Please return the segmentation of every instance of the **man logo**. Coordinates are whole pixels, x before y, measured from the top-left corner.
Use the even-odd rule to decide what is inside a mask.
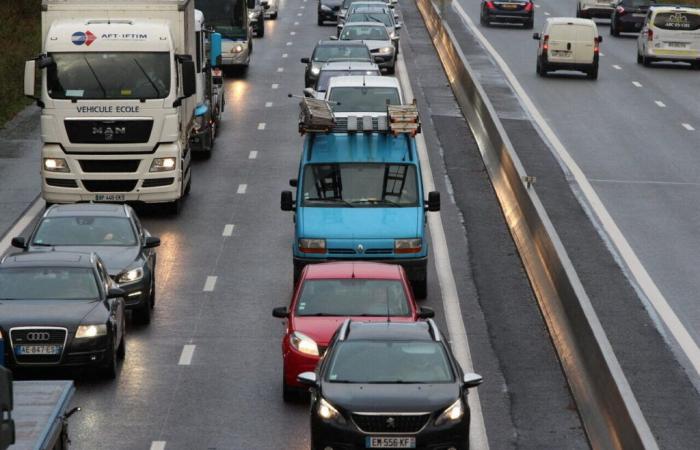
[[[77,46],[85,45],[90,46],[96,39],[95,35],[89,31],[85,32],[76,32],[72,35],[71,39],[73,44]]]

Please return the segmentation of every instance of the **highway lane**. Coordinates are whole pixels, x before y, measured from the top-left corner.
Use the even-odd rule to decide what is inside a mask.
[[[291,287],[291,215],[279,211],[279,193],[296,174],[302,141],[296,132],[297,101],[286,98],[288,92],[298,93],[303,88],[301,57],[308,56],[315,41],[332,34],[334,27],[316,27],[315,4],[299,0],[282,1],[278,21],[267,21],[265,38],[255,40],[253,63],[247,72],[227,79],[227,113],[212,158],[195,162],[192,191],[178,217],[163,216],[153,208],[137,208],[145,226],[164,243],[158,250],[157,305],[150,327],[128,323],[127,356],[116,381],[99,381],[76,373],[77,393],[73,403],[84,410],[70,419],[73,447],[80,449],[308,449],[308,410],[305,404],[284,404],[281,399],[281,360],[279,345],[283,330],[280,321],[269,316],[273,306],[287,304]],[[486,178],[469,175],[479,187],[465,205],[461,192],[456,205],[451,201],[448,177],[457,166],[445,167],[437,148],[461,159],[466,144],[472,147],[472,159],[479,156],[471,140],[445,134],[445,129],[466,128],[443,81],[435,81],[436,58],[411,2],[412,19],[403,34],[408,67],[419,102],[430,106],[423,124],[438,189],[443,192],[443,221],[475,367],[487,380],[480,392],[491,448],[583,448],[587,445],[561,371]],[[446,331],[438,278],[431,263],[429,297],[423,304],[435,308],[441,328]],[[466,238],[464,221],[475,227]],[[31,160],[22,159],[22,164],[31,167]],[[470,171],[483,171],[477,163]],[[497,231],[496,238],[484,235]],[[27,180],[33,171],[24,171]]]
[[[700,156],[696,151],[700,136],[700,104],[690,95],[700,87],[699,73],[679,64],[647,68],[636,64],[636,41],[632,35],[616,38],[608,35],[609,21],[603,20],[597,22],[603,36],[600,79],[594,82],[575,75],[556,75],[543,79],[535,75],[536,43],[530,39],[531,31],[509,26],[478,27],[503,58],[585,174],[656,284],[695,341],[700,343],[700,314],[695,295],[700,286],[696,268],[700,263],[700,244],[696,238],[700,197]],[[572,16],[576,3],[545,0],[537,2],[535,32],[542,28],[546,12],[552,16]],[[463,9],[478,24],[479,2],[460,1]],[[698,387],[698,375],[693,373],[694,382]]]

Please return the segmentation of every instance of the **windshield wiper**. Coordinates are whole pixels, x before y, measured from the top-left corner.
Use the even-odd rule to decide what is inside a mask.
[[[92,66],[85,55],[83,55],[83,58],[90,70],[98,84],[103,93],[103,98],[107,98],[106,90],[103,85]]]
[[[307,199],[303,200],[306,202],[311,201],[318,201],[336,203],[341,203],[349,207],[354,207],[353,203],[350,202],[346,200],[338,198],[309,198],[311,199]]]
[[[44,243],[34,242],[29,245],[37,246],[48,247],[53,247],[56,245],[49,243]]]
[[[144,69],[141,65],[136,59],[137,58],[132,58],[133,61],[138,67],[154,89],[158,98],[163,97],[160,92],[160,91],[154,81],[152,80]]]

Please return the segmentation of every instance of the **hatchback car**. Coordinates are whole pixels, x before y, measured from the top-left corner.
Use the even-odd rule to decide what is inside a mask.
[[[677,7],[673,6],[659,7],[654,6],[649,9],[642,29],[637,40],[637,62],[646,66],[658,61],[681,62],[689,63],[694,69],[700,69],[700,8]]]
[[[117,360],[125,357],[125,324],[123,292],[111,280],[103,263],[96,254],[74,253],[54,251],[46,253],[21,253],[8,256],[0,262],[0,341],[4,341],[5,362],[10,368],[33,367],[82,366],[99,368],[106,378],[115,378],[117,369]]]
[[[149,323],[156,298],[156,254],[154,248],[160,245],[159,238],[151,236],[149,232],[143,228],[131,206],[120,204],[99,204],[83,203],[77,204],[54,205],[47,209],[27,239],[18,236],[12,240],[13,246],[32,252],[47,252],[60,251],[96,253],[104,263],[110,276],[125,292],[126,308],[133,310],[134,318],[142,323]]]
[[[394,77],[370,76],[343,76],[333,78],[329,84],[325,99],[329,101],[335,118],[346,118],[350,116],[369,116],[373,117],[386,116],[387,112],[387,105],[403,105],[403,99],[399,81]]]
[[[322,40],[317,43],[310,58],[301,58],[301,62],[306,65],[304,77],[305,83],[305,87],[312,87],[316,81],[320,72],[320,68],[324,63],[332,61],[350,61],[375,62],[367,46],[361,42],[326,40]]]
[[[372,55],[380,68],[385,69],[389,74],[393,74],[395,70],[397,51],[399,45],[398,38],[392,39],[383,24],[374,22],[353,22],[345,24],[338,39],[342,41],[362,41],[369,49]]]
[[[282,341],[283,369],[283,398],[288,401],[304,386],[297,381],[298,374],[307,371],[313,371],[339,325],[348,317],[371,322],[413,322],[420,319],[433,317],[434,313],[430,309],[417,306],[403,267],[396,265],[367,262],[332,262],[306,266],[295,291],[289,307],[278,307],[273,310],[273,316],[287,319],[286,331]]]
[[[467,401],[468,390],[480,384],[483,378],[476,374],[464,374],[434,322],[429,320],[412,323],[364,323],[346,320],[334,336],[326,353],[315,372],[305,372],[299,375],[299,381],[311,387],[311,449],[318,450],[330,448],[355,449],[378,448],[468,449],[470,413]]]
[[[655,4],[655,0],[618,0],[615,4],[615,8],[612,13],[610,27],[610,34],[617,37],[622,32],[640,32],[650,5]]]
[[[370,75],[381,76],[381,71],[378,65],[374,63],[362,62],[333,62],[325,63],[321,68],[316,82],[313,88],[313,97],[321,99],[325,98],[325,94],[331,79],[340,76],[354,76]]]
[[[482,0],[481,4],[480,23],[487,26],[494,22],[511,23],[522,23],[524,28],[531,29],[534,25],[534,5],[532,0]]]
[[[533,34],[533,39],[538,40],[537,59],[537,74],[543,77],[547,76],[549,72],[560,70],[569,70],[585,72],[592,79],[597,79],[599,66],[599,46],[602,41],[594,21],[589,19],[571,18],[548,18],[542,32]]]

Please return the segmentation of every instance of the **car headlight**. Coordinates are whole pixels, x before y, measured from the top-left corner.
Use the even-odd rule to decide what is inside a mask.
[[[151,164],[149,172],[162,172],[167,171],[174,170],[176,166],[176,158],[172,157],[168,157],[164,158],[155,158]]]
[[[65,159],[61,158],[44,158],[43,162],[43,166],[46,171],[53,172],[61,172],[66,173],[70,172],[70,168],[69,168]]]
[[[299,239],[299,251],[306,253],[326,253],[326,243],[325,239]]]
[[[243,46],[239,44],[232,47],[231,52],[232,53],[239,53],[243,52],[244,48]]]
[[[441,425],[446,423],[453,422],[460,420],[464,416],[465,408],[462,399],[458,399],[454,403],[444,410],[442,414],[436,419],[435,424],[437,426]]]
[[[293,332],[290,336],[290,342],[293,347],[300,352],[308,355],[315,356],[319,356],[319,351],[317,343],[314,340],[300,332]]]
[[[384,48],[380,48],[379,53],[388,54],[392,53],[394,50],[394,48],[392,47],[382,47]]]
[[[325,399],[321,398],[318,404],[316,412],[317,412],[318,416],[324,420],[331,421],[336,421],[340,423],[345,423],[345,419],[343,417],[336,408],[327,401]]]
[[[395,253],[419,253],[422,249],[422,239],[418,238],[414,238],[412,239],[396,239],[394,242],[394,249]]]
[[[136,268],[121,273],[117,278],[117,283],[122,284],[127,284],[139,281],[143,278],[144,274],[144,269],[140,267]]]
[[[322,5],[321,4],[320,9],[324,11],[331,12],[332,10],[332,8],[326,5]]]
[[[76,332],[75,338],[94,338],[99,336],[103,336],[107,334],[107,328],[105,324],[101,324],[97,325],[80,325]]]
[[[249,15],[249,20],[250,20],[254,19],[255,15],[255,13],[253,12],[249,12],[248,17]]]
[[[311,69],[311,73],[314,75],[318,75],[320,72],[320,68],[316,67],[312,67]]]
[[[398,33],[396,31],[392,31],[390,34],[390,39],[398,39],[399,37]]]

